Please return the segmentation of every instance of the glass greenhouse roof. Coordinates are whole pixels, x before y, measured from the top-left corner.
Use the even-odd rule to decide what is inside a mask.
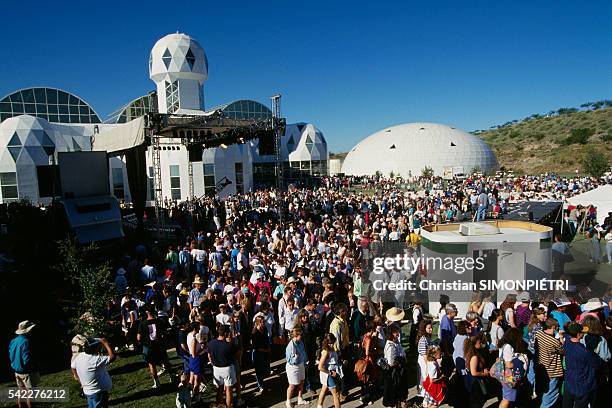
[[[59,123],[71,123],[75,124],[92,123],[101,123],[100,118],[90,105],[75,95],[59,89],[45,87],[23,88],[0,99],[0,122],[12,117],[26,114],[44,119],[50,122]]]
[[[105,123],[126,123],[137,118],[145,115],[149,113],[151,104],[150,101],[151,96],[148,94],[135,99],[126,105],[120,108],[111,114],[105,121]]]
[[[266,106],[257,101],[249,100],[237,100],[224,105],[219,106],[212,109],[209,111],[222,110],[225,116],[234,119],[254,119],[258,120],[272,118],[272,111]]]

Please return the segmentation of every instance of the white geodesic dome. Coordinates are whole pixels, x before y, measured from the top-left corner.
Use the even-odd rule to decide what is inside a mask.
[[[196,40],[185,34],[179,33],[167,35],[158,40],[153,47],[151,51],[149,63],[149,71],[150,77],[153,81],[158,82],[162,80],[174,80],[178,78],[187,79],[194,79],[202,82],[208,79],[208,61],[204,49]]]
[[[386,176],[392,172],[397,176],[407,177],[420,175],[423,168],[427,166],[432,168],[435,175],[466,174],[475,169],[486,172],[498,169],[498,162],[490,147],[479,137],[456,128],[441,124],[429,123],[409,123],[386,128],[371,135],[361,141],[350,150],[345,159],[342,166],[342,173],[349,175],[374,175],[377,171]]]

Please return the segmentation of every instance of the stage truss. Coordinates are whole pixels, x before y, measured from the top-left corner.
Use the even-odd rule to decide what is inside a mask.
[[[148,114],[146,118],[146,136],[147,142],[152,149],[153,161],[153,173],[155,211],[159,226],[163,228],[165,224],[165,217],[163,209],[163,200],[160,151],[163,144],[176,144],[177,140],[189,150],[199,154],[199,160],[189,159],[189,188],[190,200],[194,198],[193,168],[192,161],[201,161],[202,149],[217,147],[225,147],[235,144],[243,144],[254,139],[268,139],[273,148],[276,161],[277,184],[282,183],[282,163],[280,163],[280,138],[284,131],[286,123],[285,119],[280,117],[280,95],[275,95],[273,116],[266,119],[237,119],[225,117],[222,110],[215,111],[205,115],[184,115],[153,113]]]

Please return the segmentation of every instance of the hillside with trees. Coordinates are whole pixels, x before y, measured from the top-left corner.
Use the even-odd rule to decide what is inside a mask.
[[[494,150],[501,166],[517,172],[536,173],[551,171],[562,173],[571,173],[577,169],[581,172],[588,173],[598,172],[597,168],[609,170],[612,160],[612,100],[583,103],[579,108],[563,108],[543,114],[535,114],[521,120],[513,120],[486,130],[479,130],[472,132],[485,140]]]

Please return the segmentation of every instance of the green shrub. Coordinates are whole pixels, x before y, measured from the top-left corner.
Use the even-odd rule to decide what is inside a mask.
[[[111,330],[104,318],[108,305],[115,296],[115,287],[112,281],[112,271],[110,261],[102,262],[95,260],[98,249],[94,244],[84,247],[80,246],[69,239],[58,242],[58,249],[62,262],[54,266],[54,270],[77,290],[76,295],[80,302],[76,306],[76,314],[71,316],[76,333],[90,335],[107,336],[111,335]]]
[[[421,171],[421,176],[425,178],[429,178],[433,177],[434,173],[433,168],[428,166],[425,166]]]
[[[592,128],[579,128],[577,129],[572,129],[569,136],[565,139],[563,144],[567,145],[576,144],[587,144],[588,140],[595,132]]]
[[[608,158],[599,150],[592,146],[591,146],[585,150],[582,160],[581,164],[584,171],[594,177],[601,177],[609,169],[609,165]]]
[[[514,130],[509,133],[509,137],[513,139],[520,137],[521,133],[515,130]]]

